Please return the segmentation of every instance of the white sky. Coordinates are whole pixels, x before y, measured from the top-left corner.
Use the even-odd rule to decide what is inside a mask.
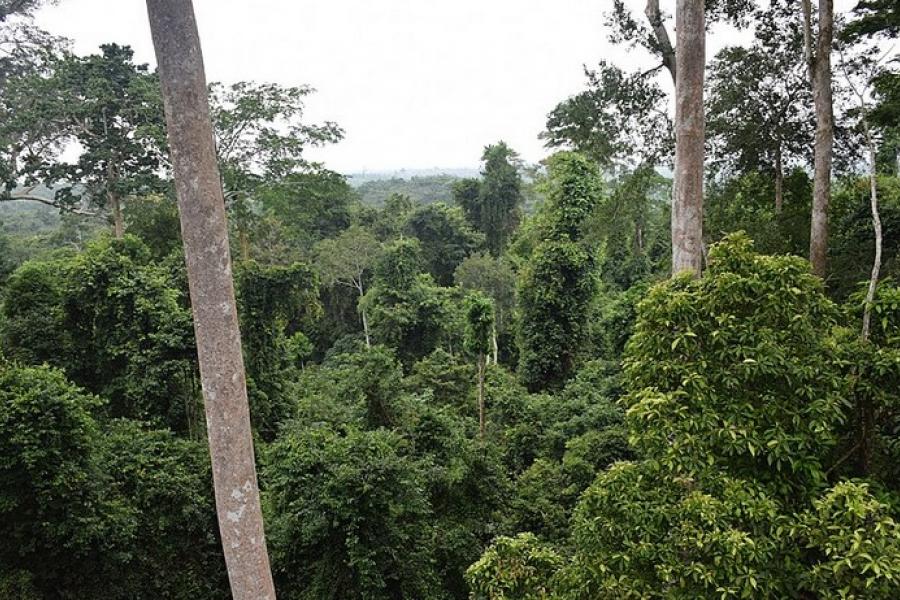
[[[603,29],[603,14],[610,0],[194,0],[208,80],[228,82],[243,80],[270,81],[285,85],[310,84],[319,91],[307,100],[307,121],[334,120],[346,130],[346,138],[338,144],[308,155],[341,172],[410,169],[476,167],[484,145],[503,139],[531,163],[547,155],[537,137],[545,123],[546,114],[562,99],[584,88],[583,64],[591,65],[604,58],[629,69],[652,65],[645,53],[609,45]],[[78,54],[94,53],[101,43],[114,42],[134,47],[137,61],[156,64],[143,0],[63,0],[39,13],[37,23],[53,33],[71,38]],[[719,35],[710,38],[709,55],[734,35]],[[643,0],[629,0],[642,16]]]

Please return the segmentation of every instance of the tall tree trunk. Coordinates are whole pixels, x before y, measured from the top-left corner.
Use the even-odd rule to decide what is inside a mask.
[[[163,94],[185,252],[207,424],[217,511],[223,549],[233,597],[237,600],[275,600],[275,594],[266,546],[255,464],[253,443],[228,240],[224,201],[215,152],[200,42],[191,0],[146,0]]]
[[[125,228],[123,213],[119,196],[115,192],[107,191],[108,199],[112,209],[113,217],[114,235],[117,240],[123,240]]]
[[[825,277],[827,269],[828,227],[828,210],[830,201],[833,146],[833,111],[831,54],[833,42],[833,0],[820,0],[818,8],[818,33],[815,43],[816,51],[812,54],[811,11],[810,0],[801,0],[803,16],[805,51],[809,66],[816,119],[816,129],[814,149],[814,185],[810,237],[810,260],[813,272],[820,277]]]
[[[486,426],[485,409],[485,383],[486,361],[486,355],[480,352],[477,362],[477,396],[479,416],[479,433],[482,440],[485,435]]]
[[[362,309],[361,312],[362,322],[364,329],[365,342],[367,349],[371,348],[371,344],[370,333],[367,316],[365,309]]]
[[[778,216],[783,212],[783,199],[784,177],[782,158],[782,153],[780,145],[776,149],[774,171],[775,169],[775,211]]]
[[[703,0],[678,0],[676,11],[676,60],[678,67],[678,76],[675,83],[676,105],[675,126],[676,130],[675,177],[674,195],[672,205],[672,267],[673,275],[686,270],[698,276],[701,272],[703,257],[702,230],[705,127],[704,103],[703,99],[705,62],[705,9]]]

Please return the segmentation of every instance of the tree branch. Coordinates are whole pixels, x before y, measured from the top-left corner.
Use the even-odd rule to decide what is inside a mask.
[[[676,54],[668,33],[665,27],[659,6],[659,0],[648,0],[645,9],[645,14],[650,24],[655,36],[658,47],[662,55],[663,65],[669,70],[674,84],[676,77]]]

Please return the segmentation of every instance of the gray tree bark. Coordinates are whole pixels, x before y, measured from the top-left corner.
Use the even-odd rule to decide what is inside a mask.
[[[678,75],[675,81],[676,108],[675,125],[676,130],[675,173],[674,191],[672,205],[672,274],[688,271],[696,275],[700,275],[703,258],[702,228],[703,210],[703,184],[705,149],[704,81],[705,63],[705,9],[703,0],[678,0],[676,11],[676,59]]]
[[[820,0],[818,7],[818,34],[815,41],[815,53],[813,53],[811,6],[810,0],[802,0],[805,53],[809,66],[816,119],[816,130],[814,148],[814,186],[811,218],[810,259],[813,273],[824,278],[827,272],[828,224],[828,213],[831,191],[831,179],[833,148],[833,130],[834,126],[833,109],[831,56],[833,41],[833,0]]]
[[[235,299],[223,196],[210,118],[204,69],[196,22],[191,0],[146,0],[160,74],[185,252],[207,424],[218,520],[232,595],[235,600],[276,600],[265,540]]]

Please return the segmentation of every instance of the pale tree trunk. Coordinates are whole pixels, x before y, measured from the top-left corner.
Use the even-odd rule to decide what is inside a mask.
[[[868,149],[869,167],[870,201],[873,226],[875,238],[875,252],[870,279],[867,290],[864,309],[862,329],[862,339],[868,341],[870,333],[871,313],[880,274],[882,259],[883,233],[878,204],[876,158],[876,151],[874,141],[865,114],[865,107],[863,109],[864,114],[863,119],[864,130]]]
[[[370,334],[367,316],[365,309],[364,308],[361,312],[362,323],[364,328],[365,341],[367,349],[371,348]]]
[[[811,10],[810,0],[801,0],[803,15],[805,54],[808,61],[816,118],[816,129],[814,149],[814,185],[810,237],[810,259],[813,273],[824,278],[827,270],[828,226],[828,209],[830,201],[833,146],[833,110],[831,56],[833,40],[833,0],[820,0],[818,8],[818,34],[815,41],[815,55],[812,51]]]
[[[703,96],[705,61],[705,10],[703,0],[678,0],[676,11],[676,60],[678,67],[678,76],[675,83],[676,105],[675,126],[676,130],[675,181],[672,208],[672,273],[676,274],[686,271],[698,276],[702,268],[703,255],[702,230],[705,121]]]
[[[498,356],[499,352],[497,331],[496,326],[496,320],[492,326],[492,350],[493,362],[496,366],[498,363]]]
[[[186,259],[207,425],[219,526],[232,595],[235,600],[275,600],[275,595],[265,540],[257,479],[245,377],[234,292],[223,195],[217,163],[207,97],[207,90],[198,33],[191,0],[146,0],[161,81]]]
[[[878,205],[876,165],[875,146],[865,115],[865,107],[863,104],[863,122],[868,149],[869,159],[870,201],[873,226],[875,237],[875,254],[865,301],[861,338],[867,342],[870,336],[871,316],[880,273],[882,257],[883,234]],[[869,475],[871,469],[873,450],[872,438],[875,430],[875,408],[867,396],[860,407],[861,416],[860,471],[863,476]]]
[[[371,349],[371,344],[370,331],[366,312],[364,308],[360,308],[361,319],[363,324],[366,347],[367,349]],[[359,296],[359,300],[361,301],[365,295],[365,291],[363,283],[362,272],[359,272],[357,282],[355,283]]]
[[[485,409],[485,383],[486,361],[486,355],[483,353],[479,353],[477,363],[477,396],[479,416],[479,436],[483,439],[485,435],[486,426]]]
[[[782,160],[782,154],[780,146],[776,150],[774,170],[775,170],[775,211],[779,216],[783,210],[783,198],[784,176]]]

